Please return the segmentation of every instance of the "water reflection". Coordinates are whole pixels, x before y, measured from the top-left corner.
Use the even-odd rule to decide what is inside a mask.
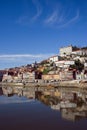
[[[87,118],[87,90],[72,88],[43,88],[45,87],[41,88],[36,88],[34,87],[30,88],[14,87],[8,87],[4,86],[6,87],[2,87],[2,91],[0,88],[0,94],[1,96],[3,91],[3,95],[9,96],[13,96],[15,94],[19,96],[26,97],[27,97],[27,101],[30,101],[30,99],[34,99],[34,100],[36,99],[48,106],[53,110],[58,111],[62,112],[61,113],[62,118],[68,120],[74,121],[79,120],[85,118]],[[19,99],[16,99],[16,101],[18,100],[20,101]],[[21,101],[23,101],[23,97]]]
[[[4,94],[3,93],[1,86],[0,89],[0,96]]]

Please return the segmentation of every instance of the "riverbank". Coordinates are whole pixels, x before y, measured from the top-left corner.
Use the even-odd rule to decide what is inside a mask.
[[[24,83],[5,83],[1,82],[0,85],[1,86],[15,86],[28,87],[72,87],[83,88],[87,88],[87,82],[85,81],[73,80],[71,81],[64,81],[52,82],[48,83],[50,82],[47,83],[43,82],[39,82],[35,83],[35,82],[23,84]]]

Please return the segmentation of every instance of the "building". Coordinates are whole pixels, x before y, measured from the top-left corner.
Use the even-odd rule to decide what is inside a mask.
[[[59,52],[60,50],[60,56],[70,55],[71,54],[73,50],[73,46],[71,45],[69,46],[68,46],[60,48]]]
[[[67,68],[71,65],[74,65],[75,63],[75,61],[71,60],[63,60],[55,62],[56,66],[62,68]]]
[[[33,71],[31,72],[24,72],[23,75],[23,81],[27,82],[31,82],[35,80],[35,72]]]
[[[87,56],[87,47],[83,47],[85,48],[79,48],[78,50],[74,50],[73,49],[72,54],[82,56]]]
[[[73,71],[61,71],[59,75],[61,81],[62,80],[73,80],[74,79],[73,75]]]
[[[5,74],[3,76],[2,82],[13,82],[13,77],[11,75]]]
[[[53,56],[49,58],[49,62],[56,62],[60,60],[62,58],[60,56],[56,55],[54,56]]]
[[[47,75],[42,75],[42,80],[53,80],[51,81],[55,80],[59,80],[60,78],[58,74],[45,74]]]
[[[63,68],[64,66],[65,61],[63,60],[59,61],[56,61],[55,63],[57,67]]]
[[[86,69],[87,67],[87,63],[85,61],[84,66]]]
[[[60,50],[60,56],[66,56],[71,54],[72,55],[86,56],[87,56],[87,47],[79,48],[75,46],[69,45],[71,46],[68,46],[60,48],[59,52]]]

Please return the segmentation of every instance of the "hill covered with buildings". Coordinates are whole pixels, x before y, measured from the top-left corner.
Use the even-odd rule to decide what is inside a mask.
[[[69,45],[71,46],[68,46],[60,48],[59,53],[59,55],[55,55],[45,60],[40,62],[41,63],[34,62],[36,63],[26,65],[24,66],[12,68],[7,69],[3,70],[0,71],[0,81],[5,82],[21,83],[38,82],[39,80],[43,82],[61,81],[70,80],[87,80],[87,47],[84,47],[80,48],[75,46]]]

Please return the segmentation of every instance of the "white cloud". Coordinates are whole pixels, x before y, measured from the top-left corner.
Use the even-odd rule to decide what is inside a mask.
[[[47,14],[44,16],[43,20],[40,19],[41,18],[43,9],[43,6],[41,5],[39,0],[32,0],[33,6],[35,10],[36,8],[36,12],[33,17],[32,15],[31,17],[27,15],[23,16],[20,16],[16,22],[17,23],[25,25],[29,25],[30,24],[35,23],[35,21],[39,19],[42,24],[44,23],[45,25],[49,27],[53,27],[57,29],[60,28],[64,28],[69,26],[70,25],[75,23],[79,18],[79,11],[78,9],[75,13],[76,8],[72,13],[72,9],[71,8],[67,8],[69,9],[67,10],[66,6],[64,6],[60,4],[55,5],[55,8],[54,5],[51,9],[54,11],[50,14],[48,10]]]
[[[62,24],[58,27],[60,28],[68,26],[73,23],[79,19],[79,9],[76,13],[76,15],[63,24]]]
[[[33,4],[35,5],[37,13],[36,11],[36,14],[31,18],[31,22],[32,21],[38,20],[37,19],[42,13],[42,8],[38,0],[32,0]]]
[[[48,17],[44,22],[47,24],[53,24],[57,21],[58,17],[58,13],[59,12],[55,11],[51,14],[52,15]]]
[[[76,13],[74,17],[71,17],[71,15],[70,15],[67,17],[67,14],[65,10],[65,13],[63,13],[64,11],[61,11],[56,9],[47,19],[44,20],[45,25],[47,25],[47,26],[51,26],[56,28],[63,28],[63,27],[69,26],[70,24],[72,24],[75,22],[79,19],[79,10]],[[71,18],[70,17],[71,17]]]
[[[35,21],[41,16],[42,12],[42,6],[41,6],[39,1],[37,0],[32,0],[32,2],[35,7],[33,8],[36,8],[36,15],[35,13],[33,17],[29,17],[28,15],[19,16],[19,18],[14,22],[17,24],[28,25],[33,22]]]
[[[51,56],[55,54],[8,54],[10,55],[6,54],[8,55],[5,54],[4,55],[0,55],[0,69],[8,68],[20,66],[33,63],[36,61],[39,62],[43,60],[47,59]]]
[[[0,55],[0,58],[24,58],[22,57],[27,58],[27,57],[30,58],[43,58],[49,56],[51,54],[13,54],[5,55],[7,54],[3,55]]]
[[[8,55],[4,54],[6,55],[0,55],[0,63],[2,61],[6,61],[10,62],[11,61],[15,62],[22,61],[22,62],[25,61],[29,61],[27,60],[32,61],[34,62],[35,60],[38,61],[45,59],[49,58],[47,57],[54,55],[52,54],[14,54]]]

